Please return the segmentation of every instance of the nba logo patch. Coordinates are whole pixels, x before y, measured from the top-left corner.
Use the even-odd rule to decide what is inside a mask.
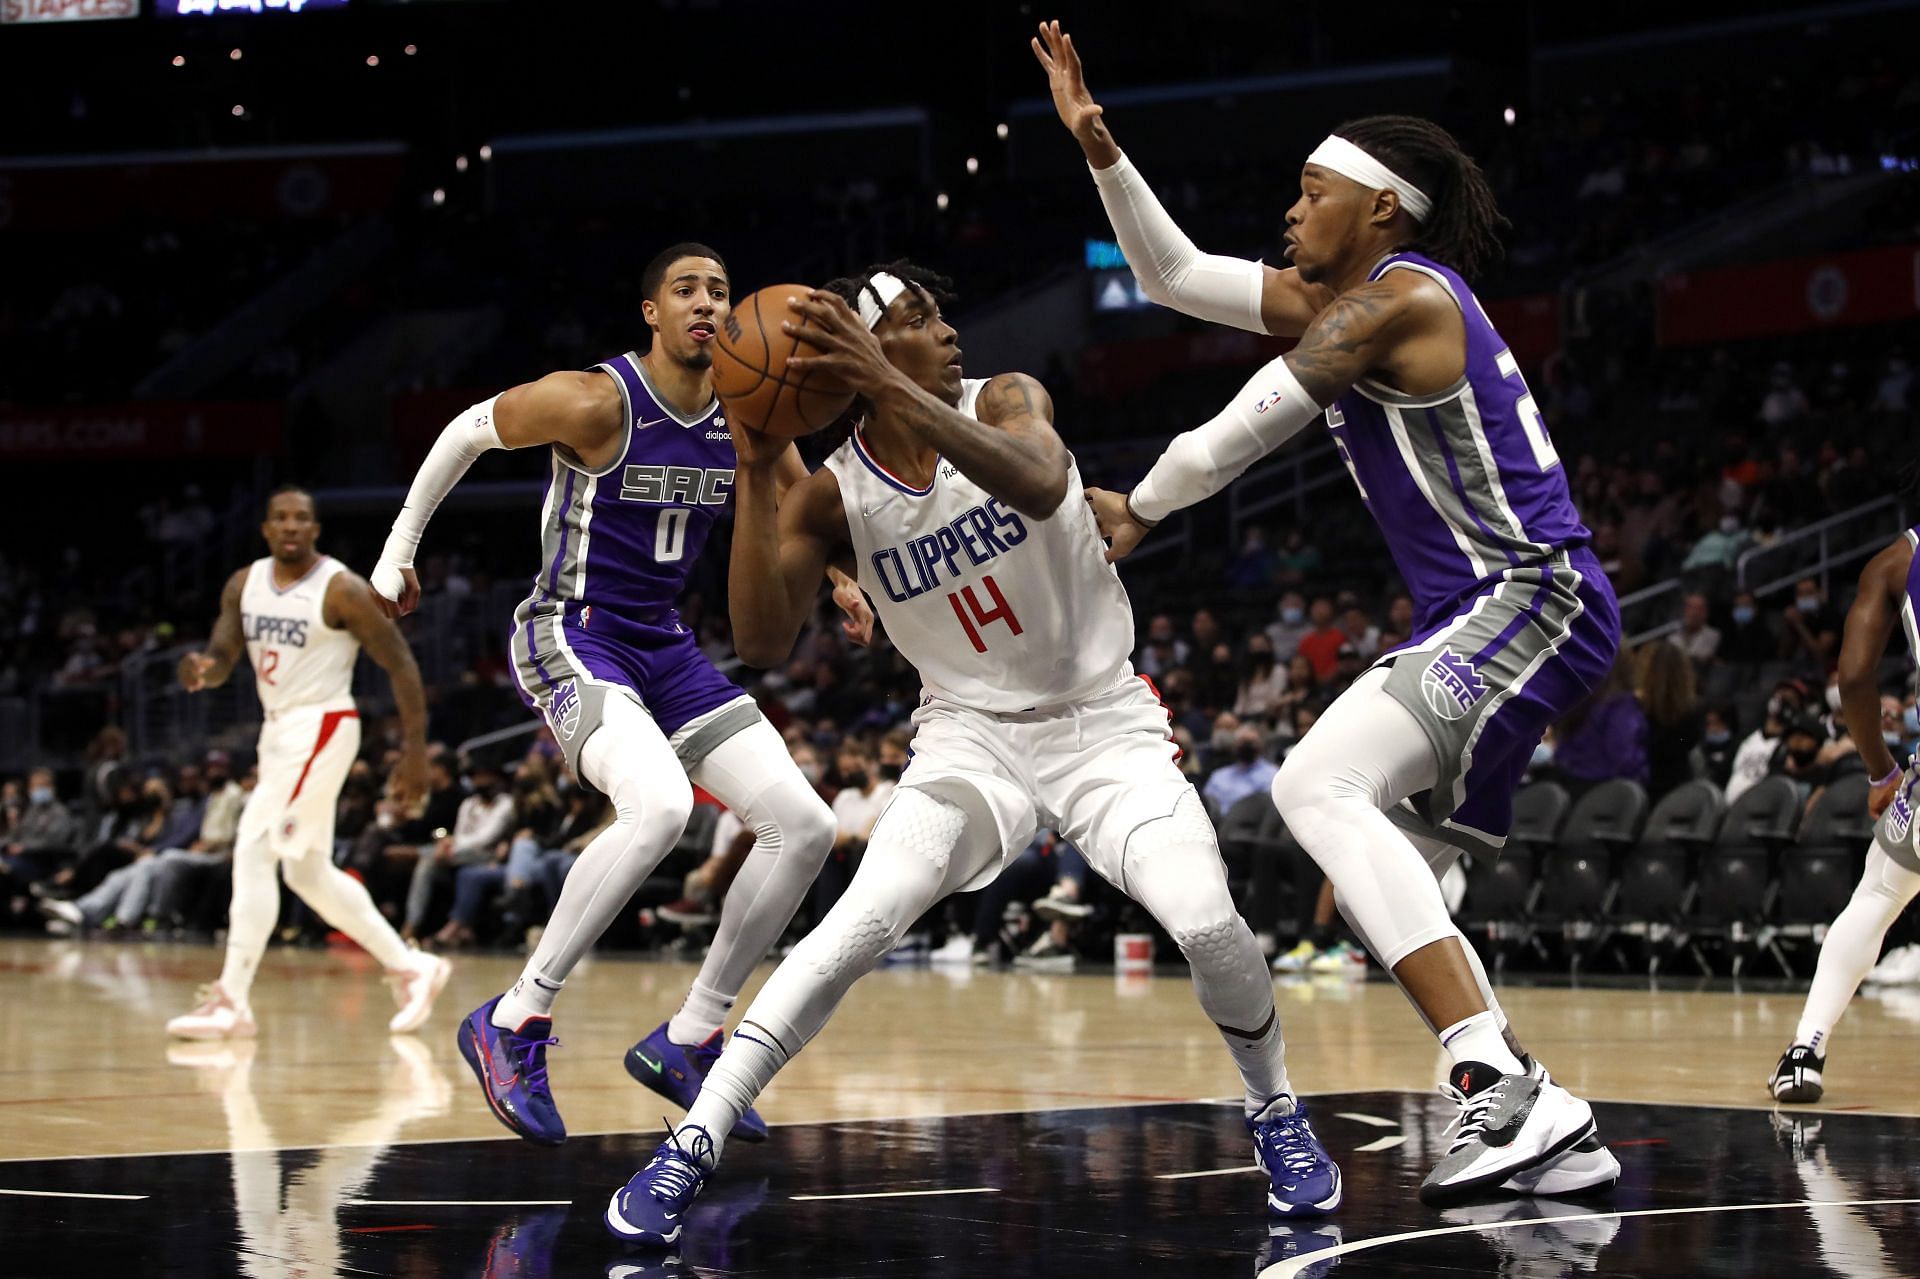
[[[1447,721],[1460,720],[1484,695],[1487,687],[1472,662],[1456,654],[1449,648],[1443,648],[1440,654],[1421,675],[1422,692],[1429,709]]]
[[[279,832],[282,841],[291,841],[297,829],[296,819],[290,815],[283,822]]]
[[[578,730],[582,709],[576,680],[570,680],[556,688],[548,709],[549,720],[556,732],[565,740],[570,741]]]

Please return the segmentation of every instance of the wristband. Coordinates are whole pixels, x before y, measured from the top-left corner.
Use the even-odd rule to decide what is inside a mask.
[[[1892,784],[1899,780],[1905,770],[1896,762],[1894,768],[1882,778],[1870,780],[1870,787],[1875,790]]]

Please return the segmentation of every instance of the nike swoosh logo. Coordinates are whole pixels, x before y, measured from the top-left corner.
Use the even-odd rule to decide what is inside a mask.
[[[636,419],[635,423],[636,429],[645,429],[668,422],[669,418],[663,417],[659,419],[649,420],[644,420]]]
[[[662,1072],[662,1063],[656,1062],[643,1053],[636,1050],[634,1056],[641,1062],[657,1074]]]
[[[880,510],[891,504],[894,499],[889,497],[870,507],[862,506],[862,514],[863,518],[870,518]]]

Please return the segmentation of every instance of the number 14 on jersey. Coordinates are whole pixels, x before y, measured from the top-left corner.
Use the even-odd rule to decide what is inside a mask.
[[[981,629],[997,621],[1004,621],[1015,637],[1023,633],[1023,628],[992,576],[987,574],[980,583],[994,606],[990,609],[984,609],[971,584],[958,592],[950,592],[947,597],[956,617],[976,652],[983,653],[988,652],[988,644],[981,634]]]

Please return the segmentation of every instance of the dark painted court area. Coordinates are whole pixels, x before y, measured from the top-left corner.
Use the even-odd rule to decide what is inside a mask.
[[[1436,1213],[1418,1205],[1413,1190],[1434,1158],[1446,1107],[1436,1096],[1360,1092],[1313,1099],[1317,1128],[1346,1170],[1347,1203],[1330,1222],[1269,1228],[1236,1106],[1193,1104],[783,1127],[766,1146],[733,1145],[721,1176],[694,1208],[680,1255],[634,1253],[604,1235],[598,1218],[608,1196],[651,1151],[649,1136],[585,1137],[549,1151],[498,1141],[0,1164],[0,1271],[10,1276],[201,1275],[579,1276],[720,1275],[845,1276],[1275,1275],[1740,1276],[1920,1276],[1920,1120],[1833,1112],[1801,1118],[1756,1110],[1630,1105],[1595,1106],[1625,1173],[1612,1198],[1577,1203],[1510,1198]]]

